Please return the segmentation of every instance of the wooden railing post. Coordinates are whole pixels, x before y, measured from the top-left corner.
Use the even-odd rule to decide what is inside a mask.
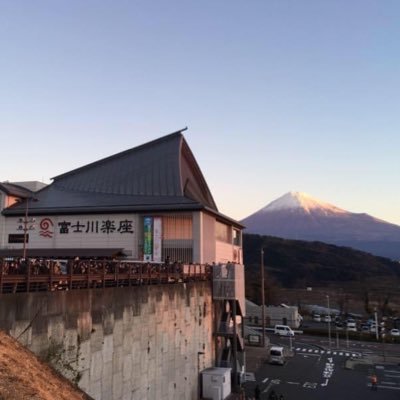
[[[50,291],[54,290],[53,289],[53,282],[54,266],[54,262],[52,261],[50,261],[49,279]]]
[[[27,292],[31,291],[30,290],[31,272],[30,263],[29,259],[24,258],[26,259],[24,261],[27,269],[26,274],[26,278]]]
[[[73,265],[73,260],[69,260],[67,266],[68,264],[68,271],[69,281],[69,285],[68,286],[70,291],[72,288],[72,283],[73,269],[74,263]]]
[[[90,286],[90,280],[91,266],[91,262],[89,259],[87,270],[87,288],[91,287]]]
[[[119,271],[120,263],[119,260],[116,264],[115,276],[116,278],[116,285],[118,288],[119,284]]]

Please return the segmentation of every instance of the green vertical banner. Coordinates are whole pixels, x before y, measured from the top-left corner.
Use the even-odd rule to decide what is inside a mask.
[[[151,217],[144,217],[144,240],[143,249],[144,257],[144,261],[152,261],[153,244],[152,243],[152,232],[153,218]]]

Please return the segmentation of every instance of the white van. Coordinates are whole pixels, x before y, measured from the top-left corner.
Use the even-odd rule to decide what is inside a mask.
[[[274,364],[284,365],[284,364],[286,360],[286,353],[284,347],[278,346],[271,346],[271,347],[269,351],[269,363]]]
[[[276,334],[282,336],[294,336],[294,332],[293,331],[289,326],[285,325],[275,325],[274,332]]]

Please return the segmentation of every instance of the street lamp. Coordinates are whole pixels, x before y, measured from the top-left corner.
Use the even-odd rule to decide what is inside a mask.
[[[331,313],[330,308],[329,295],[325,296],[327,297],[328,313],[328,329],[329,345],[329,349],[331,349]]]
[[[264,250],[265,249],[261,248],[261,261],[260,265],[261,281],[261,293],[262,321],[262,346],[265,347],[265,295],[264,290],[265,292],[264,285]]]

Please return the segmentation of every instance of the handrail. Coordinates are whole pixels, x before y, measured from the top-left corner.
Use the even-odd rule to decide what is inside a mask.
[[[48,259],[33,259],[17,261],[8,261],[0,258],[0,294],[23,292],[65,290],[127,286],[127,287],[148,284],[166,284],[204,280],[211,280],[211,266],[202,264],[160,263],[151,263],[103,260],[74,260],[64,261]]]

